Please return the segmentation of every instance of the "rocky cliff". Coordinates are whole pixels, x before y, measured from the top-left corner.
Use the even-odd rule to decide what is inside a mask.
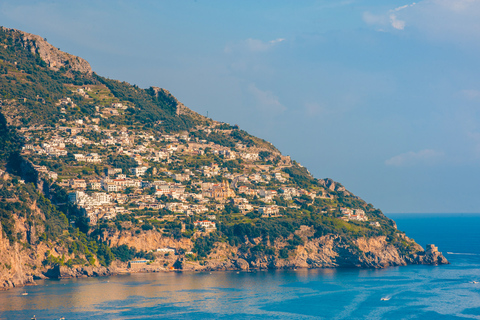
[[[385,237],[360,238],[352,243],[346,239],[337,235],[327,235],[319,238],[305,238],[305,243],[299,246],[284,259],[276,255],[256,255],[239,253],[238,248],[223,244],[218,244],[205,265],[200,265],[193,262],[183,262],[182,266],[183,270],[216,270],[279,269],[312,268],[383,268],[391,266],[405,266],[411,264],[425,264],[434,265],[449,264],[448,260],[432,245],[428,245],[426,251],[416,243],[417,253],[404,255],[394,246],[388,243]],[[286,242],[280,241],[275,246],[277,250],[286,246]],[[305,235],[305,231],[309,227],[303,226],[302,230],[298,230],[297,234],[301,233]]]
[[[415,253],[403,254],[394,246],[388,242],[385,236],[365,238],[367,237],[357,238],[354,242],[338,235],[331,234],[315,238],[313,228],[306,226],[302,226],[294,233],[303,240],[304,244],[299,246],[286,257],[281,257],[277,254],[252,254],[252,252],[242,252],[239,247],[220,242],[216,244],[214,248],[205,261],[190,261],[182,254],[166,258],[159,254],[160,260],[150,266],[152,270],[163,269],[165,262],[172,266],[177,261],[176,269],[193,271],[208,270],[286,269],[301,268],[383,268],[391,266],[404,266],[410,264],[427,264],[434,265],[449,264],[448,260],[442,255],[434,245],[427,245],[427,251],[412,240],[407,240],[415,249]],[[177,240],[165,237],[154,231],[148,231],[138,235],[134,235],[128,232],[117,232],[113,234],[104,233],[102,240],[108,242],[110,246],[128,245],[139,250],[154,251],[160,247],[174,248],[178,252],[186,252],[194,250],[194,243],[189,239],[183,239]],[[283,239],[275,242],[274,248],[277,253],[288,245],[288,241]],[[245,239],[245,245],[260,245],[264,240],[260,237],[252,240]]]
[[[184,253],[192,250],[195,244],[189,239],[175,239],[163,236],[159,232],[149,231],[133,235],[128,232],[101,235],[110,246],[126,245],[135,249],[155,252],[158,247],[174,248],[178,254],[170,254],[155,253],[156,258],[154,262],[141,268],[127,269],[127,263],[116,262],[107,268],[100,265],[68,267],[64,265],[45,265],[45,257],[50,254],[56,257],[73,258],[60,244],[45,245],[43,243],[25,246],[17,242],[10,246],[8,239],[0,236],[0,259],[1,263],[0,282],[0,290],[14,287],[35,284],[34,280],[48,278],[54,279],[113,275],[121,271],[173,271],[178,270],[189,271],[251,270],[274,269],[319,268],[383,268],[391,266],[404,266],[410,264],[422,264],[437,265],[449,263],[434,245],[427,245],[426,251],[412,241],[412,245],[416,246],[417,253],[404,255],[384,237],[359,238],[352,242],[340,236],[332,234],[314,238],[312,229],[303,225],[296,233],[304,240],[304,244],[297,247],[285,257],[274,254],[243,252],[236,246],[231,246],[226,243],[218,242],[206,259],[192,260]],[[283,240],[277,240],[274,247],[277,252],[289,244]],[[27,232],[20,221],[15,229],[19,232]],[[262,243],[262,238],[251,240],[253,245]]]
[[[36,254],[30,250],[25,250],[21,244],[17,243],[10,245],[9,241],[1,234],[4,232],[0,232],[0,289],[4,289],[31,284],[34,284],[34,280],[32,274],[30,273],[31,269],[27,267],[29,264],[34,265],[42,261],[36,261]]]
[[[15,29],[10,29],[3,27],[1,27],[3,31],[10,33],[12,38],[13,39],[18,42],[26,49],[30,51],[34,54],[38,54],[50,69],[58,71],[61,67],[77,71],[84,73],[93,73],[90,64],[85,60],[79,57],[63,52],[49,43],[43,38],[37,35],[32,34]]]

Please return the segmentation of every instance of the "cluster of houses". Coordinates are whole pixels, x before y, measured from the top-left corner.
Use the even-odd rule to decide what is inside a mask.
[[[366,215],[364,210],[362,209],[354,209],[342,207],[340,210],[342,214],[342,219],[346,221],[352,220],[363,221],[368,221],[368,217]]]
[[[64,156],[68,155],[64,145],[56,145],[49,143],[44,143],[40,146],[35,146],[31,144],[26,144],[23,146],[23,150],[27,150],[36,154],[41,155],[45,155],[55,157]]]
[[[91,117],[68,122],[49,131],[26,128],[21,129],[27,134],[28,143],[24,147],[24,153],[29,154],[38,154],[60,158],[68,154],[68,150],[72,150],[73,156],[79,167],[91,164],[105,164],[103,175],[98,174],[93,178],[85,178],[78,176],[60,179],[57,173],[44,166],[35,166],[36,170],[69,190],[69,201],[81,208],[92,224],[102,219],[110,219],[119,214],[141,209],[163,209],[178,214],[207,216],[224,210],[227,203],[243,214],[256,211],[266,218],[281,217],[284,207],[276,205],[276,199],[292,200],[301,197],[303,202],[312,203],[317,198],[328,198],[333,196],[322,190],[314,193],[291,184],[290,176],[277,167],[257,163],[261,149],[237,143],[233,149],[196,137],[190,133],[185,133],[156,135],[142,131],[131,132],[124,127],[118,128],[113,124],[108,128],[100,128],[98,118]],[[237,170],[232,170],[221,163],[212,163],[192,168],[185,166],[180,170],[167,170],[168,165],[175,164],[181,155],[204,156],[207,152],[225,161],[237,160],[257,169],[241,173]],[[107,160],[111,154],[126,156],[134,160],[137,165],[126,169],[112,167]],[[368,221],[365,211],[358,209],[341,208],[342,220]],[[195,221],[195,225],[207,230],[214,230],[217,226],[210,220]],[[216,127],[219,123],[208,126],[197,126],[195,130],[208,134],[220,131]],[[121,103],[113,103],[108,109],[121,111],[129,107]],[[72,105],[71,98],[66,98],[59,102],[60,107]],[[81,95],[86,95],[88,90],[85,88],[76,90]],[[286,165],[290,164],[290,158],[282,156]],[[97,115],[101,117],[100,107],[96,107]],[[154,163],[161,163],[161,172],[157,172],[158,165]],[[85,145],[88,152],[79,152]],[[153,180],[154,176],[164,180]],[[252,204],[252,199],[257,200]]]
[[[115,178],[106,177],[100,180],[71,179],[66,182],[58,184],[73,190],[69,195],[69,201],[81,208],[92,224],[102,218],[106,219],[115,217],[117,213],[125,213],[129,212],[120,205],[125,204],[135,204],[137,209],[165,209],[174,213],[186,214],[187,216],[205,214],[210,211],[220,211],[224,209],[224,205],[217,206],[209,209],[210,202],[221,203],[230,203],[244,214],[255,210],[263,215],[261,217],[277,217],[281,215],[279,206],[270,204],[273,197],[277,195],[277,191],[260,189],[260,190],[249,189],[244,186],[238,187],[237,192],[250,195],[258,195],[266,204],[262,206],[254,206],[250,204],[247,198],[237,196],[227,181],[218,184],[210,183],[198,183],[201,193],[185,192],[185,186],[177,182],[168,182],[160,180],[151,182],[138,179],[131,179],[120,173],[121,169],[106,169],[106,173],[117,174]],[[140,191],[146,188],[152,190],[151,194],[144,194]],[[127,188],[131,188],[132,192],[128,194],[121,194]],[[168,200],[160,200],[163,195]]]
[[[76,205],[81,208],[85,215],[89,220],[91,224],[96,224],[99,219],[111,219],[115,217],[119,213],[127,213],[124,207],[116,205],[112,200],[112,196],[107,193],[103,192],[96,192],[91,195],[89,195],[82,191],[76,191],[68,194],[69,202],[70,202]]]

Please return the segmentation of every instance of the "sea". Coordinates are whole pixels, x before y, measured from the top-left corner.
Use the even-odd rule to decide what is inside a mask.
[[[281,270],[277,271],[237,272],[166,273],[135,274],[101,278],[38,281],[38,285],[14,289],[0,293],[0,319],[106,319],[433,319],[437,320],[456,319],[480,319],[480,214],[389,214],[397,223],[398,227],[423,246],[434,242],[452,264],[439,266],[410,266],[394,267],[378,270],[344,269]]]

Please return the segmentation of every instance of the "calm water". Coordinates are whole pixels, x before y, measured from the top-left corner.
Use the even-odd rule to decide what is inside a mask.
[[[447,267],[417,266],[398,267],[381,270],[319,270],[275,271],[251,273],[222,272],[187,274],[139,274],[106,278],[96,278],[40,282],[39,286],[0,292],[0,319],[29,319],[34,315],[39,319],[142,319],[166,318],[173,319],[398,319],[480,319],[480,284],[471,283],[480,279],[480,215],[389,215],[397,221],[398,227],[422,245],[435,242],[451,262]],[[20,295],[26,290],[27,296]]]

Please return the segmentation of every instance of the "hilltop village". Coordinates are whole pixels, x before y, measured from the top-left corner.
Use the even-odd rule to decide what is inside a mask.
[[[299,209],[302,204],[312,203],[317,199],[329,200],[335,197],[327,191],[347,192],[343,187],[331,181],[324,181],[324,188],[305,189],[298,186],[288,173],[294,166],[306,170],[287,156],[283,156],[272,147],[266,148],[238,143],[230,147],[214,142],[219,137],[235,135],[239,131],[239,127],[214,121],[209,125],[196,126],[193,130],[171,134],[140,131],[110,123],[107,128],[99,125],[103,120],[119,116],[132,106],[115,101],[108,106],[95,106],[95,115],[68,122],[63,116],[56,127],[21,127],[19,131],[26,137],[21,155],[31,160],[37,173],[68,190],[68,201],[79,207],[91,225],[123,215],[133,214],[139,218],[148,210],[161,210],[164,214],[158,223],[195,216],[194,227],[208,231],[216,229],[216,217],[217,213],[230,212],[245,215],[252,212],[260,214],[264,218],[273,218],[281,216],[288,210]],[[368,221],[363,208],[341,208],[340,213],[343,220]],[[61,115],[67,114],[68,109],[77,108],[71,98],[62,98],[57,103]],[[71,91],[88,98],[90,92],[100,92],[101,88],[84,86]],[[325,213],[333,208],[325,207]]]
[[[397,228],[394,221],[332,179],[317,179],[299,163],[284,155],[270,143],[233,125],[213,120],[187,108],[165,89],[151,87],[147,89],[97,75],[86,60],[61,51],[40,36],[0,27],[0,170],[0,289],[31,283],[36,279],[109,275],[133,267],[159,270],[220,270],[341,267],[379,268],[395,265],[449,263],[440,253],[430,247],[426,251]]]

